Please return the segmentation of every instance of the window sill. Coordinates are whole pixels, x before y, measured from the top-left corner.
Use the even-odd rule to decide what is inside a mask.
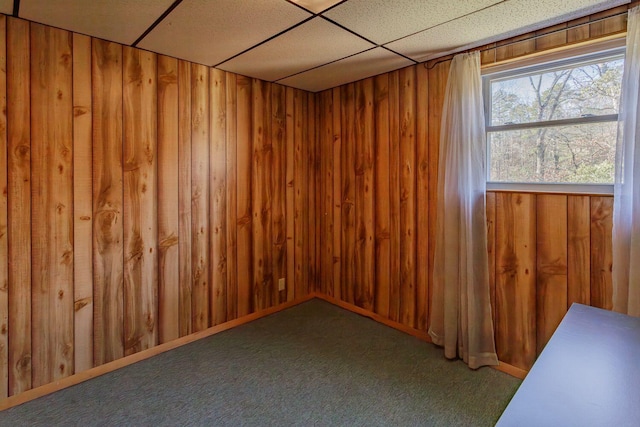
[[[555,194],[568,194],[597,195],[612,196],[614,192],[614,184],[567,184],[545,183],[523,183],[501,182],[487,182],[486,187],[487,191],[506,192],[546,193]]]

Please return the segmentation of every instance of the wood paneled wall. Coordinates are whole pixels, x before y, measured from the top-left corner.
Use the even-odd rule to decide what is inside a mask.
[[[318,291],[369,310],[404,325],[424,331],[428,329],[431,274],[433,263],[440,125],[443,101],[450,61],[446,59],[421,64],[328,90],[317,94],[320,153],[321,271]],[[612,196],[488,192],[487,211],[491,291],[498,357],[501,361],[528,371],[573,301],[611,309],[611,260]],[[492,45],[481,54],[483,64],[623,31],[626,27],[626,15],[619,15],[627,5],[572,22]],[[582,27],[566,29],[579,23],[587,23]],[[519,42],[523,37],[542,36]]]
[[[319,291],[413,327],[424,329],[427,323],[427,265],[417,260],[427,259],[429,235],[428,198],[429,154],[425,142],[428,129],[428,86],[427,69],[415,66],[322,92],[318,96],[321,185],[321,273]]]
[[[576,302],[608,309],[612,309],[611,244],[613,197],[603,196],[495,192],[487,195],[488,243],[491,263],[490,282],[493,297],[496,346],[500,360],[523,369],[529,369],[546,344],[572,303]]]
[[[315,94],[229,73],[180,60],[0,15],[0,399],[317,290],[418,330],[427,330],[433,259],[439,126],[449,61],[417,65]],[[611,197],[494,192],[488,194],[489,259],[497,346],[501,361],[528,370],[572,301],[608,308],[611,304]],[[590,24],[518,42],[514,39],[494,44],[482,56],[482,64],[625,30],[626,15],[600,21],[601,17],[623,11],[624,7],[581,19]],[[286,279],[285,291],[278,290],[278,279]]]
[[[132,48],[0,15],[0,298],[0,399],[206,328],[302,296],[315,288],[316,263],[315,210],[315,100],[312,94]],[[286,278],[286,290],[278,291],[279,278]]]

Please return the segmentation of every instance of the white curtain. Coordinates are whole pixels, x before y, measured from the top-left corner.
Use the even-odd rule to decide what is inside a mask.
[[[479,52],[473,52],[454,56],[452,61],[446,89],[441,128],[438,185],[438,198],[432,304],[429,333],[435,344],[443,346],[447,358],[461,358],[473,369],[486,365],[497,365],[491,310],[488,267],[485,201],[486,184],[485,165],[486,138],[485,134]]]
[[[640,137],[640,104],[640,6],[629,10],[627,28],[626,52],[620,104],[616,153],[616,166],[614,192],[613,253],[613,310],[640,317],[640,147],[637,142]]]

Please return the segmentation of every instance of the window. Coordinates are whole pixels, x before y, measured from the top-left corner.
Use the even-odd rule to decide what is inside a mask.
[[[492,183],[576,184],[612,184],[614,179],[614,169],[618,108],[624,61],[624,49],[615,49],[512,70],[483,75],[487,140],[487,182]]]

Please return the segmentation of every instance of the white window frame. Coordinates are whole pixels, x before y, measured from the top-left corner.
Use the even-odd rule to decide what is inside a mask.
[[[486,170],[487,190],[502,191],[517,191],[549,193],[613,194],[613,184],[552,183],[497,182],[489,180],[491,154],[488,136],[490,132],[545,127],[617,121],[618,114],[583,117],[568,119],[510,124],[491,126],[491,81],[506,78],[513,78],[523,75],[534,74],[543,70],[561,69],[573,64],[587,64],[591,62],[598,62],[606,58],[620,56],[624,57],[624,37],[604,41],[600,43],[592,43],[586,46],[582,45],[572,49],[564,49],[540,55],[534,55],[521,61],[508,61],[507,63],[484,67],[482,71],[483,95],[485,111],[486,153]]]

